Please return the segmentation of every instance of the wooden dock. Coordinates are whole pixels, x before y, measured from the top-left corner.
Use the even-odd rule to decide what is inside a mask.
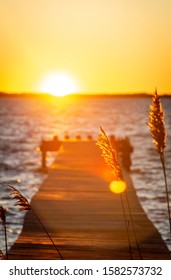
[[[91,260],[99,259],[103,260],[137,259],[171,259],[170,253],[157,230],[149,220],[143,210],[139,202],[129,174],[124,170],[124,178],[127,184],[127,191],[121,195],[112,193],[109,188],[109,184],[112,179],[110,172],[102,159],[100,150],[93,141],[79,141],[77,142],[65,142],[55,161],[50,168],[48,176],[37,193],[33,198],[31,204],[33,208],[46,228],[61,254],[64,260],[84,260],[82,259]],[[9,259],[16,259],[20,260],[27,259],[33,260],[38,259],[60,259],[60,256],[31,211],[27,211],[22,232],[18,239],[12,247],[9,253]],[[124,218],[123,205],[125,213]]]

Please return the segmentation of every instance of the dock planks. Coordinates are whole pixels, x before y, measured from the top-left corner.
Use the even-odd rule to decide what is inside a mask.
[[[37,214],[48,231],[64,259],[69,260],[91,260],[100,259],[104,260],[127,259],[171,259],[170,253],[157,230],[145,214],[138,200],[130,175],[125,171],[123,171],[125,180],[127,184],[127,191],[121,195],[112,193],[109,188],[109,183],[112,179],[110,172],[102,159],[100,150],[93,141],[80,141],[76,142],[65,142],[55,161],[50,168],[48,176],[43,183],[40,189],[33,198],[31,204],[34,210]],[[27,259],[33,260],[40,259],[60,259],[59,255],[31,211],[28,211],[25,217],[23,230],[19,237],[9,252],[9,259],[16,259],[20,260]],[[125,219],[122,204],[123,203],[125,211]],[[131,222],[130,209],[132,216],[132,224]]]

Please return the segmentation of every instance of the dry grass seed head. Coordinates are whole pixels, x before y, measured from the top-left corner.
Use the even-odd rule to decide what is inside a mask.
[[[153,137],[153,141],[156,147],[156,150],[161,154],[163,153],[166,146],[166,131],[164,121],[164,114],[160,98],[157,93],[157,91],[156,89],[152,100],[152,105],[150,106],[149,119],[148,125],[150,129],[152,137]]]
[[[7,183],[6,183],[11,190],[11,195],[14,197],[12,198],[17,200],[17,201],[15,205],[15,206],[19,206],[19,211],[31,210],[31,207],[28,201],[16,188],[11,185]]]
[[[110,168],[112,173],[114,176],[114,180],[118,181],[123,180],[123,178],[121,170],[118,159],[118,153],[116,149],[111,145],[111,143],[104,130],[100,127],[101,131],[101,133],[98,138],[98,140],[96,144],[98,145],[102,152],[102,155],[106,163],[109,167]]]

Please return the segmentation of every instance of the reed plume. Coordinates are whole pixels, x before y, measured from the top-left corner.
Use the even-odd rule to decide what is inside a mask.
[[[149,113],[149,120],[148,125],[150,129],[153,140],[153,142],[155,145],[157,151],[160,155],[163,154],[164,150],[166,146],[166,132],[164,120],[164,114],[161,101],[156,89],[152,99],[152,104],[150,107],[151,111]]]
[[[117,181],[123,181],[123,177],[119,162],[118,156],[118,152],[115,148],[111,143],[109,139],[104,130],[100,127],[101,133],[98,138],[98,141],[95,143],[98,145],[102,152],[102,157],[103,157],[105,162],[109,167],[114,177],[114,180]],[[125,208],[123,202],[122,194],[120,194],[121,203],[123,212],[124,219],[126,230],[127,237],[128,241],[129,250],[131,259],[133,259],[131,246],[131,242],[128,225],[128,222],[126,218],[126,213]]]
[[[11,195],[14,197],[12,198],[17,200],[17,203],[16,201],[15,206],[19,206],[19,211],[22,211],[31,210],[31,207],[28,201],[16,188],[11,185],[7,183],[8,186],[11,190]]]
[[[117,151],[112,145],[104,130],[100,127],[101,133],[98,138],[98,141],[95,143],[98,145],[102,152],[102,156],[107,164],[111,170],[112,175],[113,173],[114,179],[114,180],[119,181],[123,181],[123,178],[121,170],[119,163],[118,157],[118,153]]]
[[[118,146],[116,141],[113,141],[113,145],[102,128],[99,129],[101,129],[101,133],[99,136],[97,143],[96,143],[102,151],[102,155],[106,163],[109,167],[111,169],[111,173],[114,175],[114,180],[117,181],[124,181],[121,169],[119,162],[118,153]],[[133,258],[131,244],[131,239],[129,231],[129,220],[127,220],[126,214],[126,210],[124,205],[122,193],[120,193],[120,196],[123,213],[126,231],[128,241],[130,256],[132,260]],[[131,210],[127,194],[127,193],[126,189],[125,192],[126,200],[130,217],[134,236],[137,247],[140,257],[140,259],[143,259],[141,253],[140,249],[136,235],[133,219]]]
[[[3,228],[4,226],[5,241],[6,255],[7,260],[8,258],[8,247],[7,236],[6,221],[6,217],[5,210],[1,205],[0,208],[0,218],[2,222]],[[1,253],[3,254],[1,251],[0,253],[0,260],[1,258]]]
[[[165,187],[167,206],[168,214],[170,229],[170,234],[171,232],[171,216],[170,212],[169,195],[168,187],[167,182],[166,170],[165,163],[164,150],[166,147],[166,133],[164,117],[164,112],[163,110],[161,101],[156,89],[152,99],[152,105],[150,106],[149,119],[148,125],[150,129],[153,140],[153,142],[155,145],[157,152],[159,153],[163,171],[165,183]]]
[[[34,215],[44,230],[54,246],[59,255],[62,260],[63,260],[63,258],[57,247],[51,237],[43,224],[38,216],[35,212],[33,208],[29,203],[27,199],[14,187],[6,182],[5,182],[12,191],[11,190],[11,195],[14,197],[12,198],[17,200],[17,204],[16,202],[15,206],[19,206],[19,211],[22,211],[31,210]]]

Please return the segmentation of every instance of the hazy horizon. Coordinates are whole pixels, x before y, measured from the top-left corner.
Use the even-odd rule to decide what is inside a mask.
[[[110,93],[105,92],[97,93],[85,93],[87,92],[71,93],[67,94],[64,96],[57,96],[50,93],[42,92],[0,92],[0,97],[4,96],[3,95],[12,97],[13,96],[46,96],[63,98],[68,97],[70,97],[75,96],[73,97],[80,96],[91,96],[106,97],[125,96],[153,96],[153,93],[155,92],[128,92],[116,93],[118,92]],[[171,93],[157,93],[161,96],[171,96]]]

